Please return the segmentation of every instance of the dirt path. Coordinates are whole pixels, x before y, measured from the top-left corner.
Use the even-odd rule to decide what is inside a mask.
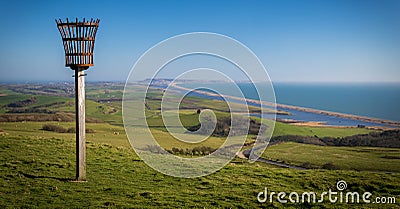
[[[279,162],[272,161],[261,157],[257,157],[259,158],[255,161],[267,163],[271,165],[279,166],[279,167],[295,169],[300,170],[307,170],[306,168],[298,166],[295,166]],[[250,155],[250,150],[252,149],[247,149],[249,150],[240,151],[237,155],[239,158],[248,159],[248,158]]]

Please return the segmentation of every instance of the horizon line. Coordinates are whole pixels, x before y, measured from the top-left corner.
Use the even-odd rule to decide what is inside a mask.
[[[293,81],[287,80],[289,81],[284,81],[280,80],[282,81],[270,81],[273,83],[279,83],[302,84],[400,84],[400,81],[338,81]],[[14,80],[4,81],[0,80],[0,84],[18,84],[27,83],[25,84],[32,83],[60,83],[65,82],[69,83],[69,82],[73,83],[75,81],[71,80]],[[88,83],[105,82],[126,83],[126,80],[87,80],[86,82]],[[211,82],[220,82],[222,83],[227,81],[225,80],[215,80],[193,79],[182,79],[182,81],[186,81]],[[236,80],[233,82],[240,83],[250,83],[250,81],[246,80]],[[171,80],[171,78],[158,78],[155,80]],[[143,79],[145,80],[136,80],[132,82],[140,82],[148,79]],[[266,81],[254,81],[254,83],[264,82]]]

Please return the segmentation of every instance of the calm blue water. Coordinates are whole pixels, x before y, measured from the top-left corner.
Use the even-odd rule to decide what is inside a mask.
[[[390,84],[356,84],[316,85],[299,85],[277,84],[279,85],[275,85],[276,98],[278,103],[287,104],[337,112],[346,113],[377,118],[400,121],[400,85]]]
[[[291,84],[277,83],[274,87],[277,103],[337,112],[371,117],[391,120],[400,121],[400,84]],[[291,113],[293,115],[287,116],[278,114],[277,118],[282,118],[309,121],[323,121],[330,125],[356,125],[361,124],[369,126],[379,124],[370,123],[348,119],[300,111],[281,109]],[[235,96],[240,96],[232,92],[232,86],[229,84],[202,84],[201,86],[219,90],[221,94],[225,94]],[[246,83],[242,83],[238,85],[246,98],[254,99],[258,99],[257,94],[252,84]],[[195,88],[199,86],[198,84],[183,84],[183,86],[190,88]]]

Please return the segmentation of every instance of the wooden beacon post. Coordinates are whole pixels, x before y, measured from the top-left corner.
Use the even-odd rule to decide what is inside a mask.
[[[74,78],[75,76],[75,100],[76,122],[76,181],[86,181],[86,158],[85,113],[85,75],[84,70],[87,70],[91,66],[93,66],[93,55],[95,38],[99,24],[99,19],[87,21],[84,18],[81,22],[76,18],[75,22],[70,22],[67,17],[66,22],[64,22],[60,19],[56,20],[57,26],[62,37],[65,54],[65,66],[70,68],[75,71]]]

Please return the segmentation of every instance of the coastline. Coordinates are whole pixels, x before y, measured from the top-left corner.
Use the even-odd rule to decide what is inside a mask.
[[[272,106],[276,106],[278,108],[283,108],[300,111],[331,116],[356,120],[367,122],[376,123],[388,126],[392,126],[398,128],[400,127],[400,122],[396,121],[389,120],[370,117],[336,112],[331,111],[321,110],[311,108],[282,104],[275,104],[268,102],[251,99],[243,98],[227,95],[222,95],[223,96],[230,99],[235,100],[242,102],[248,102],[260,105]],[[217,94],[209,92],[198,90],[194,90],[186,87],[178,86],[179,82],[169,84],[173,87],[181,90],[190,91],[209,96],[217,97],[221,95]],[[307,123],[314,124],[314,121],[309,121],[301,123],[303,126]],[[318,126],[323,126],[323,124],[318,124]]]

